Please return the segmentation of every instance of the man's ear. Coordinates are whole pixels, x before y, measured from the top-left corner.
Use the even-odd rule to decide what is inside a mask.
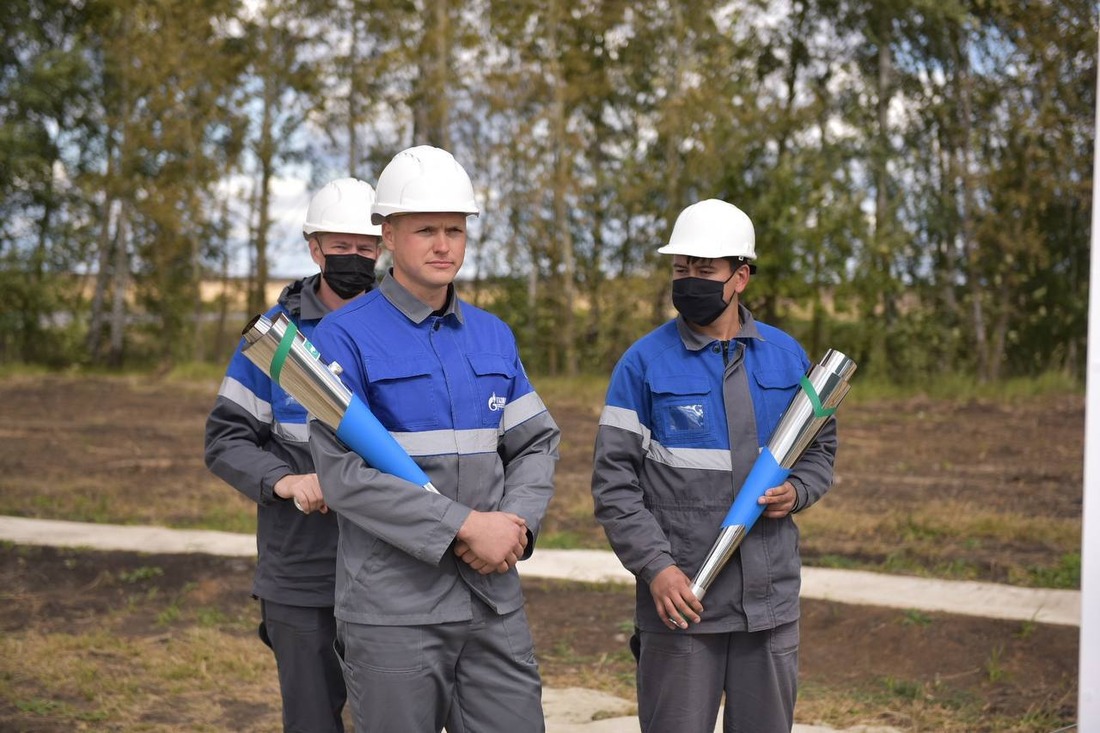
[[[324,255],[321,250],[319,238],[315,235],[311,235],[308,240],[308,246],[311,258],[316,265],[323,270],[324,260]]]
[[[385,249],[391,252],[394,250],[394,239],[395,235],[393,222],[388,218],[382,221],[382,244]]]
[[[739,295],[744,292],[751,278],[750,268],[748,266],[742,265],[735,273],[733,278],[734,292]]]

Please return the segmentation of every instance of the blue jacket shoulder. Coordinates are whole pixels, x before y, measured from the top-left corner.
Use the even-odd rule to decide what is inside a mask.
[[[649,362],[657,358],[662,354],[670,349],[682,349],[682,341],[677,328],[675,318],[663,324],[637,340],[625,351],[620,361],[632,361]]]
[[[801,359],[807,358],[805,351],[796,339],[780,329],[758,321],[757,320],[756,325],[761,337],[766,344],[788,352],[797,356]]]

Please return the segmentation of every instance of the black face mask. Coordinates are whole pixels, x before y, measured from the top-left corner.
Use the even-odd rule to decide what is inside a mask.
[[[695,277],[686,277],[673,280],[672,287],[672,299],[674,307],[689,322],[704,326],[708,325],[718,318],[728,306],[729,302],[723,299],[724,285],[733,275],[723,281],[719,281]]]
[[[348,300],[372,288],[375,282],[375,268],[376,260],[352,253],[354,254],[325,254],[325,266],[322,274],[325,281],[340,299]]]

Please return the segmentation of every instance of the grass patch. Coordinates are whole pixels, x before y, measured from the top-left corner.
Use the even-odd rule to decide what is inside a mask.
[[[923,397],[956,401],[975,399],[998,401],[1066,394],[1082,394],[1085,386],[1079,381],[1063,373],[1051,372],[1035,377],[1023,377],[991,382],[980,382],[973,377],[960,374],[930,375],[927,379],[911,384],[903,384],[883,379],[863,378],[857,373],[846,401],[862,403],[883,400],[904,400],[919,396]]]
[[[851,570],[859,569],[866,565],[855,558],[840,555],[826,554],[815,559],[813,565],[817,567]]]
[[[119,579],[126,583],[140,583],[154,578],[163,576],[163,569],[156,566],[143,566],[130,571],[124,571],[119,574]]]
[[[587,536],[573,531],[564,530],[545,533],[540,533],[538,541],[538,547],[546,549],[589,549],[590,542]]]
[[[925,380],[910,384],[900,384],[895,381],[865,377],[857,373],[852,390],[844,401],[864,402],[883,400],[906,400],[916,397],[952,400],[982,399],[996,401],[1067,394],[1084,394],[1084,385],[1078,380],[1061,372],[1050,372],[1034,377],[1022,377],[990,382],[980,382],[971,376],[961,374],[931,375]],[[548,402],[568,401],[602,406],[609,379],[609,374],[589,374],[569,377],[532,374],[531,379],[540,395]]]
[[[195,362],[189,362],[174,364],[166,379],[176,382],[192,382],[196,381],[220,383],[225,374],[227,363]]]
[[[995,683],[1002,681],[1005,677],[1006,673],[1003,662],[1003,658],[1004,649],[1002,645],[998,645],[992,649],[983,666],[988,682]]]
[[[961,690],[945,681],[885,677],[876,685],[856,689],[810,683],[801,683],[795,714],[796,720],[844,728],[861,725],[869,727],[890,726],[906,731],[935,731],[939,733],[1049,733],[1065,724],[1057,712],[1066,700],[1051,700],[1022,716],[1007,716],[989,708],[987,700]]]
[[[532,375],[531,380],[542,399],[548,404],[573,404],[590,405],[598,412],[603,406],[610,375],[603,375],[584,375],[573,377]]]
[[[1042,517],[977,511],[963,502],[938,502],[912,509],[856,514],[826,501],[799,515],[798,520],[806,564],[847,569],[860,569],[961,580],[980,578],[989,573],[987,563],[998,563],[1005,582],[1031,587],[1078,588],[1080,583],[1079,519]],[[1061,559],[1053,566],[1034,565],[1014,566],[982,550],[987,546],[1007,545],[1033,545],[1048,555],[1053,551]],[[853,546],[860,548],[857,555],[846,550]]]
[[[16,707],[21,711],[30,713],[36,715],[48,715],[56,713],[64,706],[62,702],[37,698],[32,700],[20,700],[15,702]]]
[[[24,716],[48,719],[59,730],[82,730],[94,722],[112,730],[174,730],[215,731],[226,730],[228,708],[249,703],[256,714],[244,730],[276,730],[280,728],[279,696],[273,658],[257,649],[257,641],[212,629],[181,627],[166,636],[130,638],[114,629],[76,635],[62,634],[13,634],[0,639],[0,698],[11,702]],[[33,666],[21,662],[28,659],[36,660]],[[170,698],[171,710],[164,708]]]
[[[181,529],[198,529],[219,531],[248,534],[256,534],[256,510],[254,504],[235,503],[209,506],[203,508],[200,515],[172,523],[171,526]],[[229,486],[224,487],[232,491]]]
[[[909,609],[903,614],[902,625],[907,626],[911,626],[928,627],[932,622],[932,618],[925,613],[917,609]]]
[[[46,495],[39,495],[32,498],[31,503],[33,516],[60,516],[70,521],[101,523],[116,523],[121,516],[111,498],[93,486],[74,486],[69,489]],[[25,507],[21,513],[17,507],[0,506],[0,510],[10,514],[25,513]]]
[[[202,607],[196,610],[196,621],[199,626],[206,627],[220,627],[226,624],[228,620],[224,613],[216,608]]]
[[[0,364],[0,378],[4,379],[19,378],[33,378],[45,376],[58,373],[57,370],[40,365],[17,362],[4,362]]]
[[[1081,568],[1082,562],[1080,552],[1065,553],[1056,566],[1052,567],[1031,566],[1028,570],[1028,576],[1024,584],[1045,587],[1068,589],[1076,589],[1081,587]]]
[[[913,391],[886,385],[882,403],[850,411],[849,433],[842,427],[841,458],[853,465],[826,500],[798,516],[806,564],[964,579],[993,577],[1023,585],[1078,587],[1080,570],[1078,503],[1063,496],[1059,511],[1028,515],[1030,497],[996,505],[988,488],[1009,479],[1031,486],[1033,478],[1058,487],[1072,485],[1064,465],[1080,461],[1068,448],[1037,460],[993,426],[1023,424],[1014,408],[1025,407],[1045,418],[1044,434],[1077,419],[1076,399],[1050,401],[1054,414],[1028,396],[1062,392],[1066,385],[1055,380],[977,388],[964,380],[937,382],[936,392],[957,400],[998,399],[1014,405],[941,405],[928,398],[906,412]],[[276,730],[279,726],[277,678],[272,657],[254,636],[258,612],[242,581],[239,605],[222,605],[232,590],[211,582],[180,589],[159,576],[157,562],[171,575],[168,561],[132,561],[125,571],[86,575],[79,588],[115,591],[108,611],[91,618],[82,595],[60,622],[14,591],[4,599],[26,611],[0,643],[0,730]],[[40,388],[16,410],[30,422],[8,427],[5,460],[18,469],[0,490],[0,510],[14,515],[255,533],[255,506],[205,470],[201,457],[201,429],[224,365],[194,368],[186,365],[163,378],[143,375],[41,380]],[[1005,700],[1030,677],[1019,655],[1040,654],[1018,640],[1046,638],[1050,628],[1034,621],[1005,626],[1002,647],[976,642],[951,680],[930,679],[899,664],[841,679],[833,669],[800,691],[797,720],[847,727],[861,723],[949,733],[1047,733],[1066,721],[1074,701],[1060,691],[1027,698],[1005,716]],[[607,377],[532,378],[564,428],[557,492],[538,544],[545,548],[606,547],[606,540],[591,514],[590,477],[591,439],[604,397]],[[585,686],[633,698],[634,667],[623,637],[631,631],[632,590],[615,589],[625,595],[622,607],[602,618],[597,634],[615,642],[615,649],[602,654],[579,630],[593,627],[584,613],[561,614],[545,626],[549,641],[536,646],[538,654],[558,657],[544,667],[546,686]],[[893,632],[907,624],[906,638],[933,638],[951,621],[913,611],[885,615]],[[972,438],[985,453],[980,471],[948,448]],[[875,399],[875,388],[858,377],[851,399]],[[13,399],[35,384],[35,371],[8,393]],[[83,390],[83,410],[70,409],[71,394]],[[956,482],[939,483],[938,473],[960,473]],[[580,584],[580,588],[610,592],[601,584]],[[901,502],[893,480],[909,491]],[[925,438],[950,436],[926,445]],[[1062,687],[1073,688],[1072,673]]]

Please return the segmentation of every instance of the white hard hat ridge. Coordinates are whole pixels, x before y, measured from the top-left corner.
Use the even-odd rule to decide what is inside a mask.
[[[331,180],[313,196],[308,207],[302,234],[308,239],[312,234],[327,232],[376,236],[381,236],[381,227],[372,223],[370,214],[375,198],[375,190],[370,184],[358,179],[349,177]]]
[[[756,259],[755,242],[755,231],[751,220],[742,210],[730,203],[715,199],[706,199],[686,207],[678,216],[667,244],[658,249],[659,254],[681,255],[708,259],[730,257],[739,257],[751,260]]]
[[[373,223],[380,224],[387,216],[405,213],[459,213],[476,216],[479,212],[474,195],[472,183],[466,171],[449,152],[433,146],[419,145],[399,152],[384,169],[378,179],[377,195],[371,210]]]

